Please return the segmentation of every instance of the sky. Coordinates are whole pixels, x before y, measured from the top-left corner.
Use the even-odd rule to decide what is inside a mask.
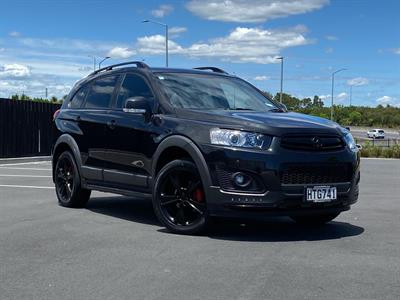
[[[326,106],[330,106],[331,76],[334,71],[346,68],[335,75],[334,101],[338,104],[350,105],[350,90],[353,105],[375,106],[379,104],[400,106],[400,0],[214,0],[164,1],[146,0],[0,0],[0,97],[7,97],[16,93],[44,98],[46,87],[50,96],[60,97],[67,94],[76,81],[93,71],[93,55],[98,61],[107,56],[111,57],[102,66],[132,60],[140,60],[154,67],[165,65],[165,27],[152,23],[142,23],[145,18],[169,25],[169,67],[190,68],[200,66],[217,66],[250,82],[259,88],[274,94],[280,91],[280,56],[284,57],[284,91],[299,98],[319,96],[324,100]]]

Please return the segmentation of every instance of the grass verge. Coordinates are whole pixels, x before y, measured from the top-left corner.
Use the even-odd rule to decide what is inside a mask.
[[[400,158],[400,145],[395,145],[388,147],[375,146],[370,143],[366,143],[361,150],[361,156],[363,157],[367,157],[388,158]]]

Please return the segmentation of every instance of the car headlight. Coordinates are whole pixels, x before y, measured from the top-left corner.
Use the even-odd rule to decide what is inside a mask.
[[[356,143],[352,135],[347,129],[343,128],[342,131],[344,139],[348,147],[353,151],[358,151],[358,148]]]
[[[266,149],[269,147],[273,137],[257,133],[234,130],[232,130],[215,128],[210,130],[210,136],[211,144],[228,146],[237,147],[249,148],[262,149]]]

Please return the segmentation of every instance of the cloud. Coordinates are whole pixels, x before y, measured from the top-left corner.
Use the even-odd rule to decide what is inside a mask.
[[[202,18],[209,20],[229,22],[259,23],[278,18],[286,17],[286,16],[306,13],[321,8],[329,3],[329,0],[282,0],[278,1],[274,0],[228,0],[224,1],[206,0],[191,0],[186,6],[187,9],[194,14]]]
[[[138,52],[145,54],[156,55],[165,53],[165,36],[161,35],[155,35],[151,36],[138,37],[137,41],[137,46]],[[170,54],[180,54],[184,52],[184,49],[179,45],[170,39],[168,42],[168,49]]]
[[[30,69],[26,66],[18,64],[5,64],[4,66],[0,67],[0,78],[4,78],[23,79],[28,77],[32,74],[31,73]]]
[[[327,100],[331,100],[331,95],[325,94],[327,95],[319,95],[319,98],[324,101]]]
[[[388,96],[383,96],[379,98],[376,101],[377,103],[381,105],[385,105],[392,104],[392,103],[394,99],[392,97]]]
[[[168,32],[170,37],[173,38],[179,37],[181,33],[183,33],[187,31],[187,28],[185,27],[172,27],[170,28],[169,28]]]
[[[341,102],[347,99],[348,98],[348,94],[344,92],[340,93],[339,93],[334,100],[335,102],[335,100],[339,102]]]
[[[18,38],[17,41],[19,45],[33,49],[42,49],[47,51],[52,50],[63,51],[72,53],[77,52],[96,53],[109,51],[111,48],[121,46],[115,42],[101,41],[97,41],[93,40],[91,41],[76,39],[61,38],[51,39],[25,38]]]
[[[395,48],[391,49],[391,51],[392,53],[400,55],[400,48]]]
[[[269,80],[270,78],[269,76],[261,75],[258,76],[255,76],[253,79],[256,81],[262,81]]]
[[[338,40],[338,37],[331,35],[327,35],[326,34],[325,39],[330,41],[334,41]]]
[[[13,31],[9,33],[9,36],[12,37],[20,37],[21,34],[20,33],[16,31]]]
[[[152,10],[151,13],[154,17],[158,18],[162,18],[166,16],[172,12],[174,8],[170,5],[161,5],[156,9]]]
[[[123,59],[128,58],[134,55],[135,53],[135,51],[130,49],[126,47],[114,47],[108,52],[107,56],[117,59]]]
[[[304,26],[300,25],[292,28],[276,30],[272,30],[257,28],[237,27],[227,36],[212,39],[206,42],[195,43],[187,47],[183,47],[172,41],[169,41],[170,49],[170,53],[180,54],[188,56],[192,58],[207,58],[238,63],[255,63],[266,64],[279,62],[276,58],[282,50],[286,48],[310,44],[314,41],[306,39],[305,33],[308,29]],[[138,52],[145,54],[162,54],[165,50],[165,38],[160,35],[140,37],[137,42]]]
[[[352,86],[361,86],[366,85],[370,82],[369,81],[367,78],[361,77],[357,77],[355,78],[350,79],[347,81],[347,85]]]
[[[332,47],[327,48],[325,49],[325,53],[330,54],[334,52],[332,51],[334,51]]]

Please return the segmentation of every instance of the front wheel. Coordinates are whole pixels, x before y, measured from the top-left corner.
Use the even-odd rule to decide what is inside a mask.
[[[204,189],[199,173],[194,163],[186,160],[174,160],[163,167],[157,176],[153,192],[153,204],[154,210],[159,220],[166,228],[172,232],[182,234],[197,234],[201,232],[206,228],[208,220],[207,213]]]
[[[292,219],[297,223],[307,225],[319,225],[324,224],[331,221],[337,217],[340,213],[332,213],[330,214],[313,215],[305,216],[291,216],[291,220]]]

